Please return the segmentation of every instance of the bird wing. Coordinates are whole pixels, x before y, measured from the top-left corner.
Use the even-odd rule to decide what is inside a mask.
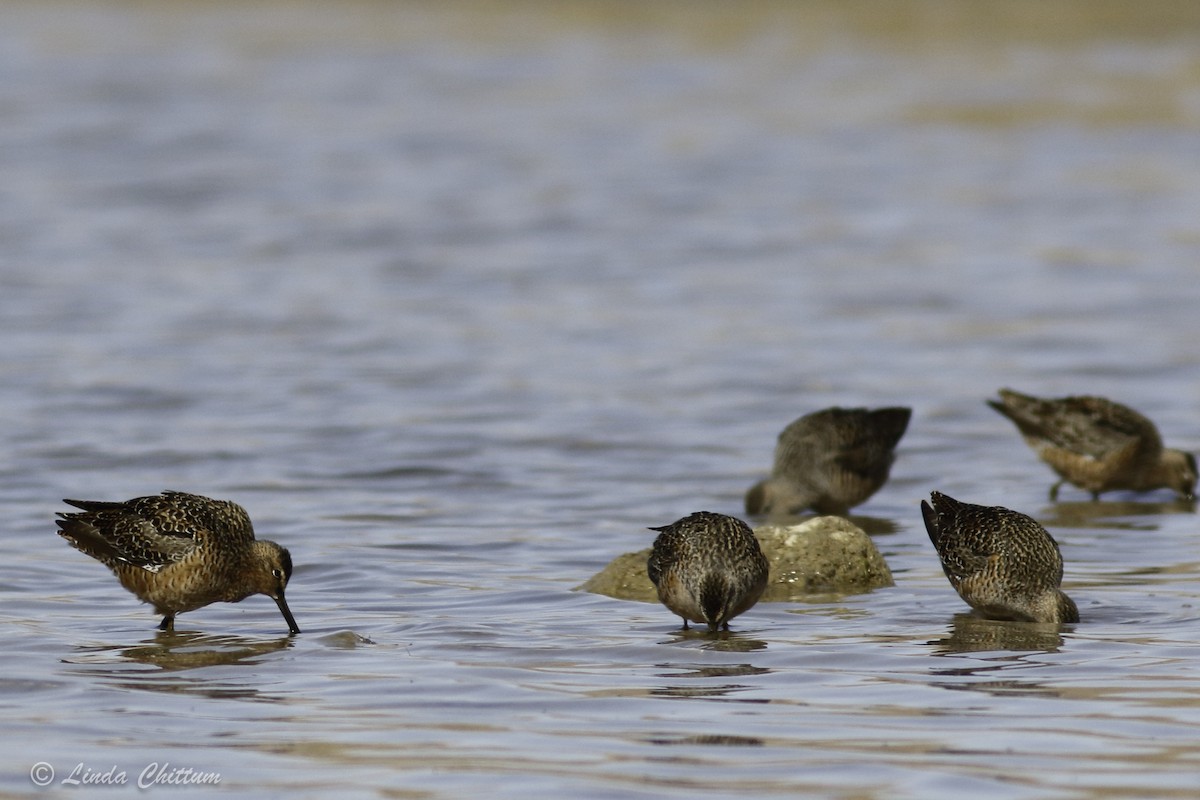
[[[1162,445],[1157,429],[1147,418],[1131,409],[1117,404],[1092,402],[1090,398],[1074,398],[1072,402],[1064,403],[1048,421],[1046,438],[1059,447],[1100,459],[1124,449],[1137,448],[1159,451]]]
[[[986,569],[995,555],[986,537],[963,535],[956,529],[958,508],[940,514],[928,502],[922,501],[921,508],[929,537],[939,555],[945,573],[956,588],[962,580]]]
[[[206,531],[194,529],[187,533],[171,530],[162,530],[151,521],[116,509],[105,509],[75,514],[59,514],[58,525],[62,536],[78,549],[112,567],[121,564],[128,564],[155,572],[186,557],[202,544]]]
[[[1069,397],[1056,400],[1044,400],[1002,391],[1003,402],[989,401],[992,406],[1010,419],[1037,450],[1049,446],[1098,460],[1106,459],[1123,450],[1141,450],[1148,457],[1161,452],[1162,442],[1156,427],[1148,418],[1128,407],[1099,397],[1083,396]]]

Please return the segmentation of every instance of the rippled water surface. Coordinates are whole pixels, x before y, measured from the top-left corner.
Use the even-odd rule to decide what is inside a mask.
[[[1102,393],[1145,411],[1174,446],[1200,450],[1200,16],[1191,4],[1007,4],[985,11],[952,4],[527,4],[46,2],[0,4],[0,404],[2,793],[80,796],[70,778],[217,775],[225,793],[246,796],[465,797],[1194,798],[1200,770],[1200,532],[1194,509],[1167,494],[1046,497],[1053,477],[983,400],[1002,385],[1041,394]],[[776,433],[796,415],[833,404],[913,406],[890,484],[860,509],[897,582],[870,594],[758,605],[722,637],[683,633],[665,608],[573,591],[615,556],[647,546],[654,526],[699,509],[740,514],[742,492],[768,469]],[[259,535],[288,545],[298,566],[287,594],[303,634],[289,639],[275,605],[262,596],[181,615],[176,634],[155,633],[155,614],[53,533],[61,497],[120,499],[169,488],[234,499],[249,509]],[[1061,628],[974,620],[944,579],[917,510],[931,489],[1036,515],[1060,541],[1082,622]]]

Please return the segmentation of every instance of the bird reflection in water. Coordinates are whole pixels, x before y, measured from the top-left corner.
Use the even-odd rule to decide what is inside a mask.
[[[1037,519],[1048,527],[1069,528],[1098,528],[1146,531],[1158,530],[1160,526],[1158,517],[1173,514],[1195,514],[1197,500],[1176,498],[1168,501],[1148,502],[1121,500],[1077,501],[1055,503],[1047,506],[1038,513]]]
[[[665,664],[660,665],[673,671],[661,673],[659,677],[676,681],[691,681],[717,679],[727,679],[769,674],[771,670],[747,664],[727,665],[681,665]],[[690,682],[649,688],[648,695],[658,697],[689,698],[701,698],[724,697],[758,687],[737,683],[690,683]],[[747,698],[745,702],[767,702],[762,698]]]
[[[108,680],[122,688],[197,695],[214,698],[276,699],[267,697],[252,683],[214,680],[209,676],[188,677],[180,673],[210,667],[254,664],[260,658],[294,646],[295,637],[285,636],[268,639],[251,638],[232,635],[210,635],[199,632],[160,631],[153,638],[131,647],[97,647],[81,648],[78,655],[63,660],[67,663],[78,665],[77,673]]]
[[[749,652],[767,649],[766,641],[747,636],[745,632],[721,630],[713,631],[697,628],[675,630],[670,639],[664,640],[660,644],[679,644],[686,643],[693,644],[700,649],[727,652]]]
[[[955,614],[949,633],[946,637],[930,641],[936,655],[1004,651],[1041,652],[1050,653],[1057,652],[1064,642],[1058,623],[1042,623],[1003,621],[982,618],[971,613]]]
[[[655,737],[644,740],[649,744],[665,746],[722,746],[751,747],[764,746],[767,742],[762,738],[723,734],[699,734],[695,735],[671,737]]]

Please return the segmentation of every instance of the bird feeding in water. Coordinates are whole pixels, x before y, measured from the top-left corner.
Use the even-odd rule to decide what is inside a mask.
[[[285,589],[294,569],[289,551],[274,542],[255,539],[250,517],[238,504],[171,490],[159,495],[136,498],[122,502],[63,500],[82,512],[58,513],[59,533],[75,548],[109,566],[124,587],[163,615],[159,630],[173,630],[175,615],[219,602],[238,602],[254,594],[264,594],[275,601],[292,635],[301,632],[285,600]]]
[[[921,509],[929,537],[937,552],[944,571],[954,589],[979,615],[989,619],[1056,623],[1079,622],[1076,604],[1060,589],[1063,573],[1063,563],[1057,543],[1041,525],[1029,516],[1003,507],[989,507],[961,502],[934,490],[930,502],[922,501]]]
[[[1131,408],[1101,397],[1089,396],[1072,396],[1054,399],[1038,398],[1001,388],[999,400],[987,400],[989,405],[1014,423],[1027,443],[1061,478],[1050,490],[1050,498],[1055,501],[1062,483],[1068,482],[1091,493],[1094,500],[1103,492],[1115,490],[1149,491],[1160,488],[1172,489],[1185,499],[1193,499],[1197,480],[1197,462],[1193,454],[1164,446],[1158,430],[1152,421]]]
[[[730,620],[754,606],[767,586],[769,563],[750,528],[743,521],[724,515],[702,511],[680,519],[670,525],[650,528],[658,533],[647,563],[648,574],[662,604],[683,619],[683,628],[688,630],[688,621],[707,624],[711,631],[728,630]]]
[[[770,513],[793,514],[810,508],[822,514],[844,515],[852,508],[864,502],[884,485],[889,476],[896,446],[905,432],[911,416],[911,408],[893,407],[876,409],[832,407],[805,415],[789,424],[778,436],[771,477],[755,484],[745,495],[745,512],[753,515]]]

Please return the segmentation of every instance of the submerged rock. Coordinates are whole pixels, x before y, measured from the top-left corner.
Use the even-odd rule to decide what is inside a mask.
[[[890,570],[874,543],[864,531],[842,517],[822,516],[794,525],[763,525],[753,531],[770,563],[769,584],[760,602],[787,601],[818,593],[859,593],[894,584]],[[658,603],[656,591],[648,576],[646,567],[650,549],[620,555],[578,589],[621,599]]]

